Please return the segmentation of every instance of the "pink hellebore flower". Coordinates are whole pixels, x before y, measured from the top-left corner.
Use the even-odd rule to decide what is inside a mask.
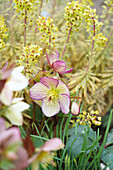
[[[12,166],[13,167],[7,167],[7,169],[12,170],[21,170],[19,169],[24,168],[28,166],[28,161],[27,163],[28,157],[28,155],[26,151],[21,145],[21,141],[19,129],[17,127],[13,127],[9,129],[5,129],[5,124],[4,119],[0,118],[0,159],[1,163],[0,165],[0,169],[2,169],[2,161],[4,162],[5,159],[6,163],[6,164],[3,164],[3,166],[8,166],[7,164],[7,161],[11,163],[11,164],[8,165],[11,166],[12,163]]]
[[[60,60],[59,59],[60,55],[58,51],[55,51],[52,55],[51,54],[49,58],[47,52],[46,54],[47,60],[50,67],[54,69],[53,70],[60,74],[61,75],[66,73],[70,73],[73,69],[72,67],[70,70],[67,70],[66,63],[64,61]]]
[[[30,94],[31,99],[33,99],[37,104],[40,101],[42,101],[41,105],[43,113],[48,117],[50,117],[59,113],[60,109],[61,109],[62,112],[66,114],[69,112],[70,100],[70,96],[68,87],[61,81],[54,78],[48,77],[42,77],[41,79],[40,77],[40,82],[35,84],[30,90],[29,94]]]
[[[73,102],[71,108],[71,113],[76,116],[79,114],[80,110],[80,109],[76,102]]]
[[[44,144],[39,150],[38,148],[38,153],[37,153],[28,160],[29,165],[31,162],[32,164],[32,170],[34,170],[38,169],[38,164],[41,163],[42,163],[45,168],[50,162],[54,167],[55,163],[53,160],[53,153],[52,155],[51,151],[56,151],[60,149],[64,148],[64,145],[61,139],[57,138],[52,138],[54,139],[51,139],[44,143]]]
[[[6,70],[3,69],[1,73],[2,74],[0,78],[0,85],[2,80],[3,82],[5,79],[4,86],[2,85],[0,93],[0,102],[4,104],[5,105],[9,106],[11,104],[13,96],[13,91],[20,91],[26,87],[27,87],[28,83],[28,81],[26,77],[20,72],[22,72],[24,68],[23,66],[18,66],[20,67],[17,67],[13,69],[12,68],[8,70],[4,69]]]

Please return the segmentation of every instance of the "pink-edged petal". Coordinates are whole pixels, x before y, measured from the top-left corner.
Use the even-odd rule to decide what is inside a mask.
[[[47,53],[46,51],[46,55],[47,61],[50,67],[51,67],[51,66],[48,54]]]
[[[51,66],[52,64],[52,63],[58,60],[60,56],[59,52],[57,51],[55,51],[52,55],[51,54],[49,58],[48,56],[50,64]]]
[[[80,110],[80,109],[76,102],[73,102],[71,108],[71,112],[72,114],[77,116],[79,114]]]
[[[54,101],[50,101],[52,100],[48,101],[47,98],[45,98],[42,102],[42,110],[45,116],[50,117],[56,115],[58,112],[59,114],[60,108],[60,106],[58,100]]]
[[[4,86],[4,87],[1,92],[0,97],[0,102],[4,103],[3,104],[8,106],[11,105],[12,100],[13,96],[13,92],[12,92],[7,84],[7,82]]]
[[[69,89],[67,85],[65,84],[60,80],[59,79],[59,83],[56,89],[59,91],[59,94],[67,94],[69,97],[70,93],[69,95]]]
[[[64,148],[64,145],[61,139],[57,138],[52,138],[54,139],[51,139],[46,142],[45,143],[42,147],[41,150],[44,151],[48,152],[51,151],[55,151],[59,149]]]
[[[74,68],[72,68],[68,70],[63,73],[64,74],[69,73],[74,70],[72,69]]]
[[[31,99],[36,100],[41,100],[47,96],[49,90],[50,89],[43,84],[41,83],[36,83],[29,91],[29,96],[30,94]]]
[[[2,133],[5,129],[5,123],[3,118],[0,118],[0,133]]]
[[[61,110],[63,113],[68,114],[69,113],[70,99],[68,95],[62,94],[58,96],[60,97],[59,98]]]
[[[46,86],[50,89],[55,87],[56,88],[59,82],[60,81],[56,79],[51,77],[42,77],[41,79],[40,77],[40,82]]]
[[[66,70],[66,63],[64,61],[58,60],[59,61],[55,61],[52,65],[53,70],[59,73],[60,74],[64,74]]]

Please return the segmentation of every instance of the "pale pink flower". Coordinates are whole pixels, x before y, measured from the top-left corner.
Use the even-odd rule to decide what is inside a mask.
[[[55,51],[52,55],[48,56],[47,52],[46,54],[47,60],[49,65],[53,70],[61,75],[62,75],[66,73],[70,73],[73,69],[72,67],[70,70],[67,70],[66,63],[64,61],[60,60],[59,59],[60,55],[58,51]]]
[[[79,114],[80,110],[80,109],[76,102],[73,102],[71,108],[71,112],[72,114],[77,116]]]
[[[38,148],[38,152],[28,160],[29,165],[31,162],[32,164],[32,170],[34,170],[38,169],[39,162],[40,163],[42,163],[45,168],[50,162],[53,166],[55,166],[55,162],[53,160],[53,153],[50,151],[56,151],[60,149],[64,148],[64,145],[61,139],[57,138],[52,138],[54,139],[51,139],[44,143],[44,144],[39,150]]]
[[[24,68],[23,66],[19,66],[19,67],[7,69],[6,68],[2,69],[1,73],[0,84],[0,102],[4,104],[5,105],[9,106],[11,104],[13,96],[13,91],[20,91],[26,87],[27,87],[28,83],[28,81],[26,77],[21,73]]]
[[[21,139],[19,129],[17,127],[13,127],[9,129],[5,129],[5,124],[4,119],[0,118],[0,158],[1,164],[2,166],[2,161],[6,160],[10,162],[12,164],[13,168],[7,167],[7,169],[12,170],[18,170],[22,168],[24,168],[28,166],[28,161],[27,163],[28,157],[28,155],[26,151],[22,146],[21,143]],[[6,161],[6,166],[8,166],[7,163]],[[1,169],[3,168],[1,167],[0,167]]]
[[[40,77],[40,82],[35,84],[32,88],[31,88],[29,93],[31,98],[37,103],[40,101],[41,101],[41,105],[43,113],[48,117],[50,117],[60,112],[60,108],[63,113],[68,114],[69,110],[70,102],[70,96],[68,87],[60,80],[54,78],[48,77],[42,77],[41,79]]]

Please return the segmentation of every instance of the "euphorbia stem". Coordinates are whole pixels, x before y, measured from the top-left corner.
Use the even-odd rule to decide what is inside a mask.
[[[53,0],[53,4],[52,9],[51,18],[53,18],[55,8],[56,0]]]
[[[68,36],[65,44],[61,58],[63,58],[64,55],[66,50],[67,44],[68,44],[70,35],[72,30],[72,25],[69,30]]]
[[[41,15],[41,11],[43,3],[43,0],[41,0],[41,2],[39,12],[39,17]],[[36,36],[37,29],[37,25],[36,23],[35,32],[35,38]]]
[[[27,18],[26,19],[27,15],[27,10],[25,10],[25,14],[24,23],[25,24],[24,27],[24,48],[26,45],[26,30]]]
[[[12,25],[12,1],[10,0],[10,35],[11,47],[13,44],[13,38]]]
[[[92,42],[91,51],[91,55],[90,53],[89,58],[86,71],[90,70],[89,69],[90,64],[90,60],[92,56],[94,47],[94,39],[92,37]],[[93,37],[95,37],[95,22],[94,17],[92,17],[93,23]]]

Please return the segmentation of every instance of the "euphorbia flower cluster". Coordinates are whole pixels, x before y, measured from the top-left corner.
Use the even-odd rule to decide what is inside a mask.
[[[64,61],[60,60],[59,61],[60,55],[58,51],[55,51],[54,53],[49,56],[48,56],[47,52],[46,54],[47,60],[49,65],[53,70],[61,75],[66,74],[64,73],[69,73],[74,69],[72,68],[69,70],[67,70],[66,63]]]
[[[48,117],[50,117],[60,112],[60,108],[62,112],[66,114],[69,113],[70,99],[69,89],[68,88],[62,81],[55,78],[47,77],[42,77],[41,79],[40,77],[40,82],[35,84],[30,90],[30,96],[35,102],[39,104],[39,101],[41,101],[41,105],[43,113]]]

